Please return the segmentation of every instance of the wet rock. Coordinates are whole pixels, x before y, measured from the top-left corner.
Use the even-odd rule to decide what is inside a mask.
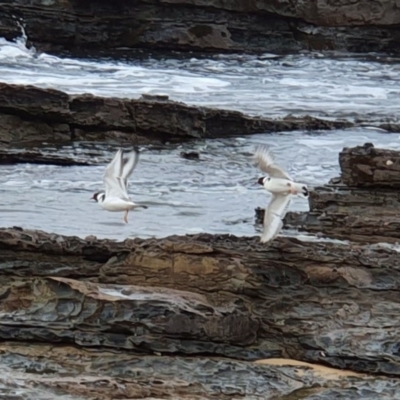
[[[400,383],[396,380],[382,376],[374,376],[286,359],[272,359],[255,362],[245,362],[219,358],[215,359],[208,357],[168,357],[139,355],[105,350],[97,347],[89,350],[68,346],[7,342],[0,344],[0,383],[2,387],[18,390],[21,399],[71,399],[70,395],[74,395],[73,399],[150,399],[204,400],[208,399],[283,400],[291,396],[307,400],[318,399],[329,400],[335,397],[350,399],[373,399],[377,398],[385,400],[395,398],[400,388]]]
[[[100,160],[69,156],[64,154],[51,153],[47,153],[40,150],[22,150],[10,149],[4,148],[6,149],[0,149],[0,165],[21,163],[42,164],[66,166],[78,165],[82,166],[98,164]]]
[[[54,143],[60,142],[65,143],[81,140],[88,141],[112,141],[116,143],[147,144],[152,143],[177,142],[191,139],[206,138],[217,138],[266,132],[326,129],[339,129],[352,126],[352,122],[340,121],[331,121],[310,117],[288,117],[281,119],[250,117],[239,112],[191,106],[163,98],[145,97],[141,99],[130,99],[105,98],[87,95],[70,96],[63,92],[51,89],[42,89],[32,86],[23,86],[0,83],[0,142],[4,145],[20,145],[24,143],[48,141]]]
[[[198,152],[194,152],[195,151],[191,152],[181,152],[180,155],[183,158],[190,160],[199,160],[200,158],[200,156]]]
[[[22,0],[0,2],[0,35],[10,39],[20,35],[19,20],[23,22],[30,42],[40,50],[55,52],[67,51],[76,55],[101,54],[131,54],[133,49],[147,49],[219,52],[237,51],[282,53],[308,49],[389,52],[399,52],[398,42],[400,15],[398,4],[391,0],[381,0],[377,2],[344,0],[338,1],[321,0],[317,2],[310,0],[303,1],[277,0],[250,2],[243,0],[234,1],[208,0],[166,0],[160,1],[142,0],[134,2],[107,2],[95,0],[80,2],[70,0],[36,1],[34,5]]]
[[[362,146],[358,146],[353,148],[345,148],[339,155],[339,162],[342,173],[342,181],[346,186],[367,187],[381,187],[400,188],[400,152],[386,149],[377,149],[371,143],[367,143]]]
[[[82,348],[108,348],[120,354],[150,354],[228,357],[232,359],[251,360],[286,357],[364,372],[400,375],[395,337],[397,330],[398,299],[397,292],[400,287],[400,259],[395,247],[317,242],[304,242],[294,239],[278,238],[269,245],[262,245],[257,238],[238,238],[231,235],[201,235],[173,236],[163,239],[136,239],[119,242],[63,236],[49,233],[9,228],[0,230],[0,272],[2,276],[2,300],[0,304],[0,338],[4,340],[72,344]]]
[[[141,97],[141,99],[148,100],[165,101],[169,100],[169,96],[165,95],[158,95],[142,94]]]
[[[339,155],[339,162],[341,170],[341,178],[332,179],[330,183],[324,186],[315,188],[310,194],[309,202],[310,208],[310,213],[288,213],[285,219],[286,227],[295,227],[301,230],[313,233],[321,233],[326,236],[341,239],[348,239],[355,242],[365,242],[374,243],[383,242],[396,243],[400,242],[400,219],[399,215],[400,199],[399,191],[400,185],[400,151],[375,148],[372,143],[367,143],[362,146],[344,149]]]
[[[255,220],[256,224],[260,224],[262,225],[264,220],[265,210],[264,208],[258,207],[255,210]]]

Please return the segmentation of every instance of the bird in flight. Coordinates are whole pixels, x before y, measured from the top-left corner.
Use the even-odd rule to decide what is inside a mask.
[[[137,165],[139,158],[139,153],[136,149],[124,154],[123,149],[119,149],[113,159],[106,168],[103,180],[105,185],[105,192],[98,192],[93,195],[91,199],[95,200],[105,210],[113,212],[124,212],[124,221],[128,224],[128,215],[130,211],[136,208],[148,208],[144,205],[138,205],[131,200],[127,191],[128,185],[128,179]]]
[[[280,231],[283,225],[283,220],[288,210],[291,200],[292,195],[297,195],[304,198],[308,198],[309,194],[308,187],[304,184],[294,182],[287,172],[275,164],[275,158],[272,152],[264,145],[261,145],[256,148],[253,159],[255,164],[260,170],[269,175],[268,177],[263,177],[259,178],[257,183],[261,185],[272,194],[272,198],[268,206],[265,210],[263,225],[263,232],[261,236],[261,242],[265,243],[274,239]]]

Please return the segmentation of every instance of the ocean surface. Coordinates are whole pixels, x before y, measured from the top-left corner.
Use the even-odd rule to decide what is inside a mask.
[[[400,149],[400,134],[390,134],[372,127],[345,130],[264,134],[220,140],[204,140],[161,148],[142,147],[139,164],[131,178],[129,192],[136,202],[147,205],[148,209],[131,212],[129,224],[123,223],[123,214],[104,211],[90,199],[93,193],[103,189],[102,177],[106,165],[117,149],[107,144],[79,143],[59,149],[43,144],[49,153],[59,151],[99,158],[102,164],[88,167],[80,166],[67,167],[23,164],[0,167],[0,226],[18,226],[83,237],[89,235],[119,239],[130,237],[164,237],[170,235],[202,232],[234,234],[238,236],[259,234],[255,225],[254,208],[268,204],[269,196],[256,182],[261,173],[252,165],[251,157],[255,144],[264,143],[273,149],[278,163],[287,169],[297,181],[313,186],[326,184],[331,177],[339,176],[338,153],[343,147],[372,142],[378,147]],[[253,115],[276,116],[309,114],[324,117],[397,121],[400,114],[400,60],[375,54],[355,55],[310,53],[282,56],[266,54],[260,56],[232,55],[197,57],[190,54],[165,56],[151,55],[116,61],[108,59],[77,59],[49,55],[26,48],[24,36],[15,42],[0,41],[0,81],[17,84],[30,84],[46,88],[55,88],[72,94],[87,93],[98,95],[137,98],[144,94],[166,94],[172,99],[192,104],[239,110]],[[308,210],[308,202],[302,199],[294,199],[290,210]],[[179,155],[183,151],[199,151],[201,160],[186,160]]]

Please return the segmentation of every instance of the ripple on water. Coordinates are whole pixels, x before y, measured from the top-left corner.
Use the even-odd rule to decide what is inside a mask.
[[[368,126],[364,129],[330,132],[271,134],[225,140],[206,140],[162,150],[145,148],[130,187],[130,193],[136,201],[148,205],[150,209],[131,212],[129,225],[122,223],[122,214],[106,212],[89,200],[93,193],[101,189],[104,166],[68,167],[23,164],[0,167],[0,211],[2,226],[18,226],[86,237],[90,234],[117,239],[136,236],[145,237],[202,232],[254,235],[257,231],[253,224],[255,207],[266,205],[269,196],[254,182],[260,174],[252,165],[250,156],[255,144],[265,143],[272,147],[280,164],[287,167],[294,178],[310,185],[322,185],[338,173],[338,153],[343,147],[372,142],[378,147],[399,148],[399,135],[386,134]],[[263,115],[310,114],[352,118],[362,114],[371,118],[384,117],[392,119],[399,114],[400,74],[399,60],[390,57],[325,55],[315,53],[281,56],[266,54],[262,56],[230,55],[168,59],[151,57],[128,61],[82,60],[52,56],[27,49],[22,38],[13,43],[0,39],[0,78],[3,82],[51,87],[71,93],[92,93],[96,95],[135,98],[144,93],[168,95],[174,99],[198,105],[217,106]],[[66,146],[58,151],[83,157],[94,157],[105,162],[113,156],[114,147]],[[200,152],[202,161],[182,159],[179,155],[182,150]],[[293,210],[307,210],[307,202],[296,198],[291,205]]]
[[[167,58],[149,56],[125,61],[101,60],[82,60],[47,55],[25,47],[25,39],[21,38],[14,43],[0,38],[0,81],[17,84],[31,84],[46,88],[55,88],[74,94],[89,92],[96,95],[138,98],[142,94],[165,94],[174,99],[197,105],[215,106],[244,111],[248,113],[262,115],[310,114],[352,118],[362,115],[377,118],[387,117],[394,120],[400,111],[399,59],[369,55],[351,55],[306,53],[286,56],[217,55],[198,58],[193,57]]]

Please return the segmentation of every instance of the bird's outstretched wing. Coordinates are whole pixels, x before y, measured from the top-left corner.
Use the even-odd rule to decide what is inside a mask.
[[[128,187],[128,179],[132,174],[139,160],[139,152],[136,148],[128,153],[124,154],[123,157],[122,178],[125,189],[126,191]]]
[[[105,171],[104,178],[106,193],[106,197],[117,197],[129,201],[130,199],[127,192],[128,180],[129,177],[132,173],[137,164],[139,157],[138,151],[134,150],[124,155],[122,149],[119,149],[113,159],[107,167]]]
[[[272,195],[272,199],[269,205],[265,211],[263,225],[263,232],[261,238],[261,242],[265,243],[270,241],[274,239],[278,234],[282,228],[283,224],[283,219],[286,214],[291,201],[291,195]]]
[[[271,177],[287,179],[292,180],[289,174],[281,168],[274,163],[275,159],[273,154],[265,145],[260,145],[256,148],[253,159],[256,166]]]

